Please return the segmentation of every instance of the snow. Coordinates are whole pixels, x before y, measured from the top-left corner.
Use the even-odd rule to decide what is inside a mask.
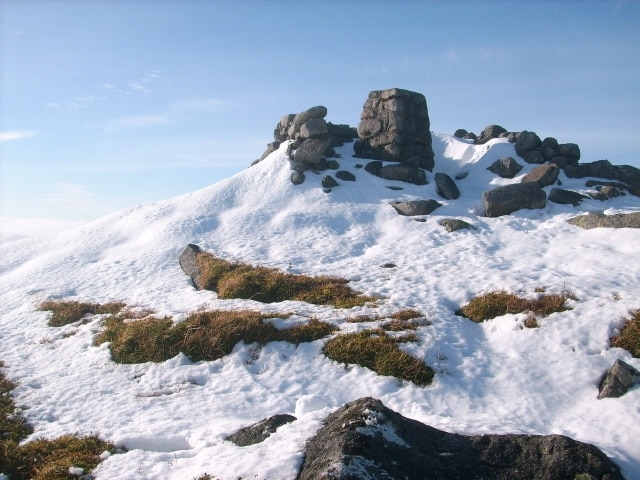
[[[514,180],[500,179],[485,169],[498,158],[516,155],[512,144],[500,139],[479,146],[445,135],[434,135],[435,172],[469,175],[457,182],[462,196],[454,202],[438,198],[432,173],[428,186],[417,186],[382,180],[357,167],[350,144],[339,149],[341,166],[356,175],[356,182],[344,182],[327,195],[320,186],[320,176],[309,172],[305,184],[292,186],[285,145],[258,164],[210,187],[165,201],[125,209],[91,223],[52,236],[11,241],[0,245],[0,359],[6,363],[5,374],[19,385],[12,394],[35,429],[30,439],[76,433],[93,434],[127,448],[127,453],[108,455],[95,472],[96,479],[190,479],[208,473],[219,478],[294,479],[301,464],[305,442],[312,437],[328,414],[348,402],[367,395],[378,398],[389,408],[436,428],[463,434],[501,433],[562,434],[598,446],[620,466],[626,479],[640,478],[640,437],[632,426],[640,424],[640,388],[636,387],[621,398],[597,400],[600,376],[619,358],[640,369],[640,361],[623,350],[610,347],[609,340],[631,310],[640,308],[640,230],[582,229],[565,223],[568,218],[587,211],[618,213],[640,210],[640,199],[629,195],[604,202],[588,199],[579,207],[550,203],[542,210],[523,210],[502,218],[479,217],[481,192],[498,185],[516,182],[533,167],[528,164]],[[312,316],[350,331],[367,326],[346,322],[346,318],[365,314],[383,317],[408,307],[422,312],[431,323],[416,330],[420,342],[402,346],[436,370],[435,382],[426,389],[355,366],[345,367],[322,356],[322,340],[297,346],[275,341],[261,349],[240,343],[230,355],[216,361],[191,363],[183,354],[160,364],[118,365],[111,360],[107,345],[93,346],[93,339],[101,327],[101,317],[60,328],[47,327],[48,314],[35,309],[46,298],[96,302],[119,301],[180,320],[200,309],[253,309],[268,313],[296,313],[290,320],[276,320],[277,328]],[[177,263],[178,255],[189,242],[221,256],[298,273],[347,277],[356,291],[384,297],[378,305],[344,310],[295,302],[264,304],[247,300],[220,300],[213,291],[196,291]],[[521,328],[525,315],[506,315],[477,325],[453,313],[476,294],[498,289],[532,297],[539,286],[554,294],[568,289],[577,299],[570,302],[572,309],[539,320],[540,329]],[[282,412],[298,417],[260,444],[239,448],[224,438],[243,427]],[[388,203],[396,200],[435,198],[444,205],[420,222],[398,215]],[[473,224],[477,229],[448,233],[437,221],[453,216]],[[585,179],[573,180],[560,175],[563,188],[584,189]],[[380,268],[390,261],[396,268]]]

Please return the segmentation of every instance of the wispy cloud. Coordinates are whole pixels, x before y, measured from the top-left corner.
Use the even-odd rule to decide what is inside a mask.
[[[101,87],[114,94],[121,95],[125,95],[146,94],[151,92],[151,86],[161,80],[161,72],[157,70],[150,70],[134,79],[128,80],[123,87],[122,87],[110,82],[105,82],[101,84]]]
[[[173,102],[169,108],[173,111],[183,113],[193,112],[206,113],[217,113],[232,110],[238,106],[237,102],[216,98],[191,98]]]
[[[164,115],[144,115],[120,117],[112,120],[107,123],[105,129],[110,132],[124,129],[139,128],[147,128],[168,125],[173,123],[169,117],[163,114]]]
[[[24,131],[8,130],[10,131],[0,132],[0,142],[5,142],[14,140],[18,140],[35,136],[37,132],[33,131]]]

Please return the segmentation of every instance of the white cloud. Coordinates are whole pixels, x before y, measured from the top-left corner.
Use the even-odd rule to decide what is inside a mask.
[[[12,141],[13,140],[18,140],[35,136],[37,132],[31,131],[24,131],[8,130],[10,131],[0,132],[0,142]]]

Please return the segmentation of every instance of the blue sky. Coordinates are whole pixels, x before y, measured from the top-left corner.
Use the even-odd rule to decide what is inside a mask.
[[[433,131],[449,134],[461,127],[478,133],[488,124],[497,123],[513,131],[526,129],[581,146],[584,162],[606,158],[614,163],[640,165],[636,134],[640,131],[640,4],[637,0],[581,2],[508,1],[340,1],[130,1],[0,0],[0,215],[6,219],[91,220],[123,207],[163,199],[210,185],[245,168],[264,151],[279,117],[317,105],[327,105],[329,122],[357,125],[364,101],[371,90],[399,87],[421,92],[427,97]]]

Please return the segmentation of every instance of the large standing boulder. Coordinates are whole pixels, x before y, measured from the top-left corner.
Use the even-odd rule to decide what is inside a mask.
[[[196,289],[201,290],[205,287],[201,280],[202,274],[202,269],[197,261],[197,257],[202,251],[198,245],[194,244],[188,244],[179,256],[179,264],[182,269],[191,279]]]
[[[356,157],[378,160],[396,161],[432,171],[434,165],[434,158],[427,105],[425,97],[420,93],[394,88],[389,90],[372,91],[364,104],[360,122],[357,129],[359,140],[354,147]]]
[[[427,479],[504,480],[527,480],[534,479],[557,480],[584,478],[594,479],[623,480],[617,466],[597,447],[559,435],[478,435],[468,436],[445,432],[405,417],[386,407],[377,399],[363,398],[347,404],[330,415],[314,437],[307,441],[304,460],[297,480],[329,480],[390,479],[421,480]]]
[[[484,208],[486,217],[496,217],[509,214],[521,209],[535,209],[544,208],[546,204],[546,194],[537,182],[528,182],[497,187],[482,194]]]

